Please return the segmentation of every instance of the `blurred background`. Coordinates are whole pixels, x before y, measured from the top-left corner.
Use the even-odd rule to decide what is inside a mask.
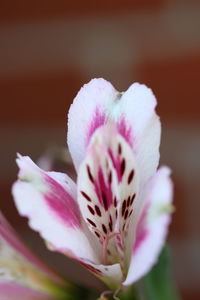
[[[199,284],[200,272],[199,264],[200,242],[200,158],[200,74],[200,2],[193,0],[112,0],[92,1],[42,0],[38,1],[28,0],[9,1],[3,0],[1,4],[0,17],[0,93],[1,97],[0,122],[1,143],[0,152],[0,207],[8,218],[33,246],[35,251],[41,254],[52,263],[62,266],[62,271],[81,282],[88,282],[88,278],[98,285],[91,275],[69,260],[64,267],[60,255],[47,254],[42,243],[33,242],[38,238],[36,234],[31,235],[26,226],[26,221],[18,216],[14,207],[10,191],[12,182],[16,179],[17,169],[15,163],[16,152],[31,156],[35,161],[49,147],[64,146],[66,142],[67,118],[67,110],[74,97],[82,85],[94,77],[103,77],[113,83],[116,88],[121,91],[126,90],[131,83],[138,81],[146,84],[152,88],[158,99],[158,112],[161,117],[163,128],[161,151],[161,163],[172,167],[175,186],[175,200],[176,212],[173,218],[169,239],[173,252],[173,265],[174,275],[184,299],[200,299],[200,288]]]

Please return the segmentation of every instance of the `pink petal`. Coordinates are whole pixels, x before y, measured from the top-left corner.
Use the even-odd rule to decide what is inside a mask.
[[[105,123],[108,115],[109,108],[114,102],[117,98],[118,93],[110,83],[103,79],[92,79],[89,83],[84,85],[79,92],[70,108],[68,118],[68,144],[71,155],[77,170],[85,155],[87,146],[89,142],[90,138],[97,128]]]
[[[19,175],[19,180],[13,185],[13,195],[18,210],[21,215],[28,217],[30,227],[39,232],[42,237],[47,241],[48,245],[52,250],[56,250],[64,253],[72,257],[86,258],[95,262],[97,258],[98,253],[93,250],[93,243],[91,234],[82,222],[78,205],[76,201],[76,186],[68,176],[63,174],[52,172],[45,172],[40,169],[33,163],[29,157],[20,157],[16,160],[20,168]]]
[[[170,170],[166,167],[161,167],[157,172],[154,177],[150,180],[147,186],[145,193],[145,202],[142,210],[136,224],[135,240],[132,251],[132,256],[128,273],[127,277],[123,284],[128,285],[138,280],[147,273],[156,262],[159,254],[165,242],[166,237],[168,230],[168,226],[170,222],[171,218],[170,212],[172,199],[172,183],[170,177]]]
[[[33,289],[28,288],[17,284],[16,283],[0,282],[0,299],[3,300],[46,300],[55,299],[55,298],[45,293],[37,291]]]

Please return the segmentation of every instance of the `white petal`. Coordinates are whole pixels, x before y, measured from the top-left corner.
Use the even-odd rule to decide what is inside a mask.
[[[132,257],[127,277],[123,284],[128,285],[136,281],[146,274],[156,262],[159,254],[165,242],[166,237],[168,230],[168,226],[170,222],[171,218],[172,187],[172,183],[170,177],[170,170],[166,167],[161,167],[158,171],[154,177],[150,181],[147,186],[145,194],[145,202],[143,208],[137,221],[135,235],[135,241],[133,247],[132,253]]]
[[[20,157],[18,160],[18,164],[20,168],[19,175],[19,180],[13,185],[13,195],[18,210],[21,215],[28,217],[30,227],[39,232],[42,237],[46,240],[51,249],[64,253],[75,258],[86,258],[95,262],[97,261],[98,251],[93,249],[93,237],[91,234],[82,222],[78,205],[75,199],[76,196],[75,185],[66,175],[57,174],[49,172],[45,172],[40,169],[27,157]]]
[[[118,93],[110,83],[105,80],[100,78],[101,79],[92,79],[89,83],[84,85],[79,92],[70,108],[68,118],[68,144],[70,152],[77,171],[78,168],[85,156],[87,146],[92,135],[97,128],[106,122],[107,117],[109,108],[114,102],[117,97]]]

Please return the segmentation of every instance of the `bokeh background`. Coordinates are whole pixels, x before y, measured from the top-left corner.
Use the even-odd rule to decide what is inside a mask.
[[[98,285],[90,274],[69,260],[64,267],[60,255],[47,254],[42,243],[36,243],[37,235],[31,235],[26,226],[26,221],[19,218],[14,207],[10,191],[12,182],[16,179],[17,169],[14,162],[16,153],[29,154],[35,161],[49,147],[65,145],[66,138],[67,112],[69,106],[80,87],[93,77],[103,77],[112,82],[118,90],[125,90],[134,80],[144,83],[152,88],[158,99],[158,111],[161,117],[163,128],[161,151],[161,163],[172,167],[175,186],[175,204],[176,208],[169,238],[173,251],[173,265],[174,275],[184,299],[200,299],[200,270],[199,266],[200,240],[200,90],[200,2],[193,0],[112,0],[92,1],[42,0],[38,1],[28,0],[8,1],[2,0],[0,14],[0,130],[1,136],[0,159],[0,207],[8,218],[33,246],[34,250],[42,255],[54,265],[61,267],[63,272],[82,282],[93,282]]]

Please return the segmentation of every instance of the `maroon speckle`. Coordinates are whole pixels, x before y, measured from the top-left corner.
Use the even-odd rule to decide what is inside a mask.
[[[127,200],[127,207],[129,207],[130,203],[131,196],[129,196]]]
[[[120,156],[122,152],[122,148],[120,142],[118,145],[118,153]]]
[[[127,182],[129,185],[133,179],[134,175],[134,170],[133,168],[129,174]]]
[[[122,230],[124,231],[125,229],[126,222],[125,224],[124,222]]]
[[[115,214],[117,220],[118,215],[118,211],[116,209]]]
[[[126,163],[124,158],[123,158],[120,165],[120,171],[122,177],[125,171]]]
[[[92,215],[95,215],[95,212],[93,208],[89,205],[87,205],[88,209]]]
[[[131,198],[130,205],[132,205],[135,198],[136,194],[134,193]]]
[[[94,183],[94,181],[90,168],[88,164],[87,166],[87,173],[89,178],[92,183]]]
[[[109,220],[110,218],[109,224],[109,228],[111,232],[113,229],[113,223],[111,215],[109,215]]]
[[[95,231],[95,235],[99,238],[100,238],[100,234],[99,233]]]
[[[98,216],[101,217],[101,213],[100,209],[96,204],[95,206],[95,210]]]
[[[107,229],[105,225],[103,224],[102,223],[102,228],[105,234],[107,234]]]
[[[129,218],[130,217],[133,211],[133,209],[132,209],[129,214]]]
[[[127,219],[128,215],[128,208],[125,212],[124,217],[125,221]]]
[[[122,215],[123,217],[125,212],[126,206],[126,200],[124,200],[122,206]]]
[[[114,206],[116,209],[117,205],[117,200],[115,195],[114,200]]]
[[[110,216],[109,214],[109,218],[111,225],[113,223],[112,220],[111,214]]]
[[[106,210],[107,212],[108,208],[107,198],[104,192],[102,190],[102,198],[105,210]]]
[[[87,217],[87,221],[93,226],[96,227],[96,225],[93,221],[88,218]]]
[[[90,203],[92,201],[90,197],[83,191],[81,191],[81,193],[85,199],[89,201]]]

